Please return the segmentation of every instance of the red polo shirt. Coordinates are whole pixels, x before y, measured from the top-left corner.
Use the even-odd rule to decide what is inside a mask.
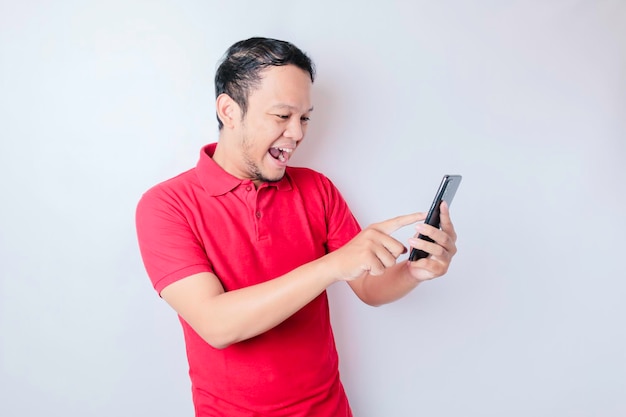
[[[169,284],[199,272],[211,272],[218,276],[226,292],[273,279],[344,245],[360,231],[359,226],[339,192],[325,176],[310,169],[289,167],[280,182],[263,184],[256,190],[252,181],[238,179],[227,173],[211,159],[216,143],[203,148],[197,167],[150,189],[144,194],[137,208],[137,232],[144,265],[158,293]],[[281,324],[263,334],[220,350],[211,347],[182,319],[185,338],[196,416],[326,416],[340,417],[352,415],[339,378],[337,353],[330,323],[327,296],[324,292]]]

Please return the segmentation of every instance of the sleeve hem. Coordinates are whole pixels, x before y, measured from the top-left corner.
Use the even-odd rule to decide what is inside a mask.
[[[185,267],[174,272],[168,274],[153,282],[153,285],[158,294],[160,295],[162,290],[166,287],[175,282],[195,274],[203,272],[208,272],[212,273],[211,269],[208,265],[204,264],[197,264]]]

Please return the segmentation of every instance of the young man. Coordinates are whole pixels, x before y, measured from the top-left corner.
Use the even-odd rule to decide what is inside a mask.
[[[337,354],[330,323],[326,288],[339,281],[347,281],[358,297],[372,306],[387,303],[404,296],[421,282],[444,275],[456,250],[456,237],[447,207],[442,206],[442,230],[421,224],[417,231],[432,238],[435,243],[410,238],[409,245],[430,252],[430,257],[414,262],[395,262],[407,249],[389,234],[401,227],[424,219],[424,213],[405,215],[361,229],[339,192],[325,176],[310,169],[289,167],[288,161],[304,137],[312,107],[310,92],[314,78],[313,62],[291,43],[265,38],[253,38],[234,44],[227,52],[216,74],[216,107],[220,130],[218,143],[203,147],[196,167],[145,192],[137,208],[137,232],[143,260],[154,287],[163,299],[178,313],[184,331],[196,416],[319,416],[346,417],[352,414],[339,378]]]

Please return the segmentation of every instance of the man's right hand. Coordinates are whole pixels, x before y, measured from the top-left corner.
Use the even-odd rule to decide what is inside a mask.
[[[344,246],[322,258],[331,273],[337,281],[351,281],[368,274],[376,276],[384,273],[386,269],[395,265],[398,257],[406,252],[407,248],[400,242],[390,235],[398,229],[425,219],[426,213],[419,212],[411,214],[400,216],[368,226]]]

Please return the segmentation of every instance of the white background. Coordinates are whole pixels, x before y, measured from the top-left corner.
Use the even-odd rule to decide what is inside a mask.
[[[248,1],[0,1],[0,416],[192,416],[192,406],[182,334],[176,316],[152,289],[139,258],[134,229],[134,208],[143,190],[195,165],[201,145],[217,140],[212,79],[218,59],[233,42],[258,34],[292,41],[312,56],[318,68],[311,128],[293,163],[321,170],[337,184],[363,226],[397,215],[427,209],[443,173],[460,173],[465,177],[452,206],[460,250],[447,276],[424,285],[397,303],[377,308],[365,306],[342,284],[329,290],[344,383],[357,417],[399,416],[626,416],[626,292],[624,259],[626,155],[626,2],[617,0],[573,1]],[[397,234],[403,240],[413,233],[410,228]]]

